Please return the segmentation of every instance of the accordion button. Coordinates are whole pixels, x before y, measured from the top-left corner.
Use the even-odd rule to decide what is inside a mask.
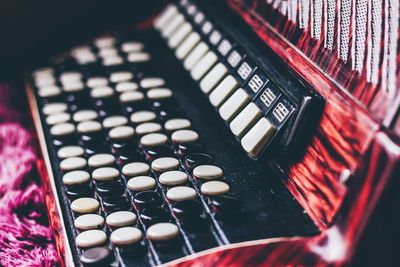
[[[113,140],[125,140],[129,139],[134,136],[135,132],[133,127],[129,126],[119,126],[110,130],[109,135],[109,137]]]
[[[228,71],[226,67],[225,67],[223,63],[218,63],[211,71],[207,73],[201,81],[200,83],[200,87],[203,92],[207,94],[211,92],[216,86],[224,77],[227,73]]]
[[[144,191],[151,190],[155,189],[156,185],[156,182],[154,178],[147,176],[137,176],[130,179],[127,184],[128,189],[129,189],[134,192],[140,192]]]
[[[50,104],[46,104],[43,108],[42,111],[45,115],[49,115],[58,113],[67,111],[68,110],[68,106],[64,103],[48,103]]]
[[[116,180],[119,176],[119,172],[116,168],[108,167],[100,167],[102,168],[95,169],[92,173],[92,175],[93,179],[99,182],[109,181]]]
[[[241,110],[249,103],[251,99],[250,98],[244,90],[240,88],[223,104],[219,110],[219,113],[221,117],[222,118],[226,121],[230,122],[233,118]]]
[[[75,112],[73,115],[73,120],[76,122],[80,122],[92,120],[95,120],[98,116],[97,112],[93,110],[82,110]]]
[[[157,100],[169,98],[173,95],[171,94],[173,94],[171,90],[166,88],[153,88],[155,89],[150,89],[147,93],[147,97],[152,100]]]
[[[159,177],[159,182],[164,185],[167,186],[175,186],[184,184],[188,181],[188,177],[186,173],[181,171],[169,171],[162,173]]]
[[[89,182],[90,180],[90,175],[88,172],[80,170],[74,170],[76,171],[71,171],[64,174],[62,179],[64,184],[68,186],[73,185],[80,184],[84,184]]]
[[[244,150],[252,156],[257,157],[265,146],[269,141],[275,133],[276,129],[266,118],[261,118],[249,132],[242,138],[241,143]]]
[[[135,130],[138,135],[144,135],[146,134],[159,132],[162,130],[162,126],[160,124],[153,122],[146,122],[138,125]]]
[[[161,78],[155,77],[146,77],[148,78],[143,78],[140,82],[140,86],[145,89],[157,87],[163,86],[165,84],[165,80]]]
[[[151,121],[156,119],[156,115],[154,112],[150,111],[142,110],[144,111],[138,111],[131,114],[130,118],[131,122],[135,123],[135,124],[147,122]]]
[[[110,154],[103,153],[101,154],[96,154],[92,156],[88,159],[88,163],[89,167],[94,168],[104,167],[108,166],[112,166],[115,162],[115,158],[114,156]]]
[[[71,115],[67,113],[63,112],[64,113],[57,113],[50,115],[46,118],[46,123],[49,125],[54,125],[56,124],[68,122],[71,118]]]
[[[115,72],[110,75],[110,81],[114,83],[124,82],[132,80],[134,76],[133,73],[124,71],[122,72]]]
[[[148,164],[141,162],[132,162],[123,166],[122,171],[123,174],[128,177],[132,177],[141,175],[145,175],[149,173],[150,171],[150,167]]]
[[[217,55],[214,52],[210,51],[202,57],[199,61],[192,69],[191,73],[190,73],[192,78],[196,81],[200,80],[213,66],[217,61],[218,59]]]
[[[202,184],[201,188],[201,192],[206,195],[212,195],[210,196],[220,195],[224,194],[228,192],[230,188],[229,185],[224,182],[220,181],[210,181],[203,184]]]
[[[199,138],[199,137],[198,133],[192,130],[178,130],[174,132],[173,132],[171,136],[172,141],[177,144],[184,143],[189,143],[196,142]]]
[[[223,173],[222,169],[216,166],[212,165],[202,165],[195,167],[193,170],[193,174],[196,178],[200,179],[209,180],[216,179],[222,177]]]
[[[174,202],[177,202],[187,200],[192,200],[196,198],[196,192],[193,188],[185,186],[176,186],[178,187],[174,187],[168,190],[166,195],[168,199]]]
[[[71,157],[65,159],[60,162],[60,168],[65,172],[75,170],[81,170],[86,168],[87,164],[87,160],[81,157]]]
[[[84,154],[84,150],[82,147],[78,146],[67,146],[60,148],[57,153],[58,157],[62,159],[70,157],[76,157],[81,156]]]
[[[179,168],[179,162],[176,158],[168,157],[163,157],[153,161],[151,165],[152,169],[157,172],[163,172],[173,170],[175,170]]]
[[[101,216],[97,214],[84,214],[75,219],[74,224],[76,228],[82,231],[94,229],[100,229],[104,224],[104,218]]]
[[[113,231],[110,237],[110,240],[114,245],[119,246],[125,246],[135,244],[141,241],[142,237],[142,233],[138,228],[132,227],[123,227],[117,229]]]
[[[191,32],[185,40],[183,40],[176,50],[175,54],[177,58],[181,60],[187,57],[188,55],[196,45],[197,45],[201,38],[199,34],[195,32]]]
[[[238,137],[242,137],[247,130],[254,125],[257,120],[261,117],[262,113],[260,109],[253,103],[249,103],[232,121],[230,124],[230,128],[233,133]]]
[[[87,248],[102,245],[107,241],[107,237],[104,231],[98,230],[88,230],[79,234],[76,238],[76,243],[79,247],[83,248]]]
[[[133,212],[127,211],[119,211],[112,213],[106,217],[106,224],[113,228],[120,227],[128,226],[133,225],[136,223],[137,217]]]
[[[145,147],[156,146],[166,144],[168,140],[167,136],[163,134],[159,133],[149,133],[151,134],[144,135],[140,140],[140,144]]]
[[[217,85],[217,86],[212,92],[209,97],[210,102],[213,106],[217,107],[221,106],[224,102],[236,89],[239,85],[238,81],[232,76],[228,75],[221,83]]]
[[[128,123],[128,119],[126,117],[122,116],[114,115],[116,116],[110,116],[104,119],[102,123],[103,127],[106,129],[112,128],[120,126],[122,126]]]
[[[98,201],[96,199],[87,197],[83,197],[75,200],[71,203],[71,209],[75,212],[81,214],[88,213],[92,213],[97,211],[99,207],[100,206]]]
[[[125,92],[138,90],[139,87],[138,87],[137,83],[129,81],[130,82],[121,82],[117,84],[115,88],[117,92],[121,93]]]
[[[106,86],[108,85],[108,81],[107,78],[103,77],[92,77],[87,80],[87,87],[92,88],[104,86]]]
[[[191,127],[191,123],[189,120],[181,118],[174,118],[176,119],[171,119],[166,121],[164,125],[165,129],[168,131],[174,131]]]
[[[167,241],[175,238],[179,235],[179,231],[178,227],[174,224],[170,223],[158,223],[148,228],[147,233],[148,238],[153,241]]]

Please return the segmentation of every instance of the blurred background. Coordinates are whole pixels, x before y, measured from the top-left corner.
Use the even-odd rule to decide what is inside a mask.
[[[160,9],[162,4],[166,0],[151,0],[147,1],[133,0],[46,0],[0,0],[0,81],[9,80],[19,76],[25,69],[38,64],[49,57],[81,43],[100,34],[116,28],[134,24]]]

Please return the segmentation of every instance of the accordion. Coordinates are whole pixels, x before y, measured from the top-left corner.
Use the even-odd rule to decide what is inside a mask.
[[[400,158],[399,29],[399,1],[393,0],[277,0],[251,1],[247,0],[209,1],[182,0],[167,2],[147,20],[123,30],[106,33],[49,60],[47,64],[26,74],[26,88],[43,158],[39,167],[47,192],[47,203],[59,250],[67,266],[288,266],[393,264],[395,243],[398,233],[396,210]]]

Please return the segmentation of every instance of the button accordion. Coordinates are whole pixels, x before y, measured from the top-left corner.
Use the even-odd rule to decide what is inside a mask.
[[[129,29],[107,33],[51,59],[47,65],[33,70],[26,77],[27,94],[43,158],[38,164],[46,190],[50,219],[56,235],[57,247],[67,266],[226,266],[337,265],[391,262],[398,226],[394,215],[398,184],[400,148],[399,44],[399,2],[395,0],[342,0],[259,0],[206,1],[182,0],[168,2],[149,19]]]

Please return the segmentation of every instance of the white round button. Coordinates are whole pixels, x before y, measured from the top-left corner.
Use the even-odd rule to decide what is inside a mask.
[[[46,122],[48,125],[52,125],[62,123],[68,122],[69,121],[71,117],[70,114],[64,112],[62,113],[57,113],[50,115],[46,118]]]
[[[175,224],[169,223],[158,223],[149,227],[147,231],[147,235],[150,240],[157,241],[165,241],[173,239],[177,237],[179,233],[179,229],[178,228]]]
[[[58,102],[54,103],[50,103],[45,105],[42,110],[45,115],[49,115],[58,113],[65,112],[68,108],[68,107],[65,103],[61,103]]]
[[[106,98],[112,96],[114,93],[113,89],[109,87],[97,87],[93,89],[92,89],[90,93],[93,98]]]
[[[155,100],[168,98],[172,96],[172,92],[170,89],[164,88],[153,88],[155,89],[150,89],[147,93],[147,97],[150,99]]]
[[[105,153],[100,153],[102,154],[96,154],[92,156],[88,159],[88,165],[93,168],[97,168],[102,167],[109,166],[113,165],[115,161],[115,157],[113,155]]]
[[[159,182],[164,185],[168,186],[172,186],[181,185],[186,183],[188,179],[188,177],[186,173],[181,171],[169,171],[162,173],[159,177]]]
[[[125,71],[121,72],[116,72],[111,74],[110,77],[110,81],[114,83],[117,83],[132,80],[134,76],[133,73]]]
[[[109,181],[114,179],[118,177],[119,176],[119,172],[117,169],[110,167],[100,167],[102,168],[95,169],[92,174],[93,179],[97,180],[98,181]]]
[[[77,126],[77,131],[80,133],[90,133],[99,131],[102,129],[102,125],[99,122],[90,120],[88,121],[84,121],[80,122]]]
[[[83,248],[87,248],[101,245],[105,243],[107,239],[106,235],[103,231],[99,230],[90,230],[80,233],[76,238],[76,243],[79,247]]]
[[[175,201],[177,202],[178,201],[191,200],[196,198],[196,192],[193,188],[185,186],[176,186],[178,187],[174,187],[168,190],[166,195],[169,200]]]
[[[122,58],[119,56],[113,56],[109,57],[103,58],[103,62],[102,62],[104,66],[114,66],[123,64],[124,62],[123,58]]]
[[[120,101],[123,103],[133,102],[137,102],[144,99],[144,94],[142,92],[136,91],[127,91],[129,92],[125,92],[120,95]]]
[[[167,121],[166,121],[164,126],[167,131],[174,131],[191,127],[191,123],[190,121],[186,119],[177,118],[175,119],[171,119]]]
[[[63,175],[62,179],[64,184],[67,185],[71,185],[88,183],[90,180],[90,175],[88,172],[80,170],[75,170],[77,171],[71,171]]]
[[[210,180],[220,178],[223,174],[223,173],[222,169],[216,166],[212,165],[202,165],[195,167],[193,170],[193,174],[196,178],[201,179]]]
[[[143,88],[148,89],[146,88],[151,88],[163,86],[165,84],[165,80],[161,78],[155,77],[146,77],[148,78],[143,78],[140,82],[140,86]]]
[[[206,195],[220,195],[228,192],[230,188],[228,184],[224,182],[220,181],[210,181],[203,184],[202,184],[201,188],[201,192]]]
[[[75,131],[75,127],[73,124],[69,123],[60,123],[62,124],[57,124],[51,127],[50,132],[53,136],[63,136],[74,133]]]
[[[149,61],[151,57],[150,54],[143,52],[132,52],[128,54],[128,56],[127,60],[132,63],[138,63],[142,62]]]
[[[154,171],[161,172],[178,169],[179,165],[179,161],[175,158],[169,157],[164,157],[156,159],[152,162],[151,166]]]
[[[107,78],[103,77],[92,77],[87,80],[87,86],[90,88],[92,88],[106,86],[108,85],[108,81]]]
[[[122,43],[121,48],[122,51],[126,53],[135,52],[137,52],[143,49],[144,47],[145,46],[141,43],[132,41],[130,42],[126,42]]]
[[[148,164],[141,162],[133,162],[125,165],[124,166],[122,169],[122,173],[126,176],[131,177],[135,176],[144,175],[148,174],[150,171],[150,167]]]
[[[104,223],[104,218],[101,216],[97,214],[84,214],[75,219],[74,224],[76,228],[83,231],[87,230],[96,229],[103,227]]]
[[[115,230],[111,233],[110,240],[114,245],[119,246],[123,246],[130,245],[134,244],[138,242],[142,239],[142,233],[138,228],[132,227],[124,227]]]
[[[82,214],[85,213],[92,213],[97,211],[99,207],[100,206],[98,201],[96,199],[87,197],[83,197],[75,200],[71,203],[71,208],[74,212]]]
[[[147,176],[137,176],[132,178],[128,181],[127,186],[130,190],[139,192],[140,191],[152,190],[153,189],[156,187],[156,182],[154,178]]]
[[[101,57],[109,57],[118,56],[118,50],[114,48],[103,48],[99,50],[98,55]]]
[[[95,46],[99,48],[106,48],[113,47],[115,42],[115,38],[111,36],[104,36],[97,38],[94,42]]]
[[[127,211],[118,211],[113,213],[112,213],[106,217],[106,222],[109,226],[114,227],[120,227],[132,225],[136,222],[137,218],[137,217],[133,212]]]
[[[195,131],[191,130],[178,130],[174,132],[173,132],[171,136],[172,141],[175,143],[182,143],[195,142],[199,139],[199,135]]]
[[[78,146],[67,146],[60,148],[57,153],[58,157],[62,159],[72,157],[76,157],[80,156],[84,154],[84,150],[82,147]]]
[[[82,110],[75,112],[73,115],[73,120],[76,122],[81,122],[85,121],[92,120],[96,119],[98,116],[96,111],[92,110]]]
[[[122,116],[114,115],[116,116],[111,116],[104,119],[102,125],[103,123],[103,127],[106,128],[106,129],[115,127],[124,125],[128,123],[128,119],[126,117]]]
[[[61,89],[56,86],[47,87],[42,87],[38,92],[39,96],[46,98],[47,97],[53,97],[61,94]]]
[[[64,171],[69,171],[83,169],[86,167],[87,163],[86,159],[81,157],[72,157],[64,159],[60,163],[60,168]]]
[[[155,119],[156,119],[156,115],[154,112],[150,111],[142,110],[144,111],[138,111],[131,114],[130,119],[132,122],[137,124],[140,123],[151,121]]]
[[[109,136],[110,138],[116,140],[124,140],[133,137],[135,132],[133,128],[129,126],[120,126],[116,127],[111,130],[110,129]]]
[[[152,133],[158,132],[162,130],[162,126],[160,124],[153,122],[146,122],[138,125],[135,130],[138,135],[142,135]]]
[[[133,82],[121,82],[116,85],[116,91],[122,93],[122,92],[133,91],[137,90],[139,88],[137,84]]]
[[[146,147],[159,145],[166,144],[168,140],[167,136],[163,134],[159,133],[152,133],[145,135],[140,139],[140,143],[141,145]]]
[[[84,89],[84,84],[80,81],[74,81],[76,82],[71,82],[64,84],[63,85],[63,90],[66,92],[76,92],[80,91]]]

